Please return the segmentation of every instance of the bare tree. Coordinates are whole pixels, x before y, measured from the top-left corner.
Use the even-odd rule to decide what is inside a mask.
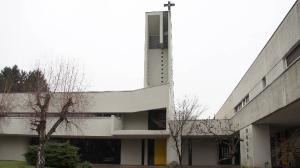
[[[286,166],[287,167],[292,165],[296,167],[299,166],[295,161],[300,159],[300,128],[296,128],[296,129],[290,132],[290,136],[289,136],[282,141],[279,146],[280,154],[279,160],[281,161],[282,166]]]
[[[197,126],[197,132],[198,134],[207,135],[213,136],[218,144],[222,144],[226,146],[228,150],[227,156],[225,156],[218,161],[221,162],[225,160],[231,160],[231,164],[235,165],[236,159],[235,157],[237,153],[238,155],[239,149],[239,145],[241,141],[243,141],[240,137],[238,130],[238,125],[233,124],[230,120],[226,119],[221,120],[213,119],[207,119],[203,120],[199,120]]]
[[[9,83],[10,82],[5,82],[4,86],[3,91],[4,92],[0,93],[0,120],[4,118],[5,117],[6,117],[7,112],[10,112],[12,108],[12,95],[10,94],[11,86]]]
[[[175,109],[172,117],[168,122],[168,129],[170,133],[170,136],[175,144],[173,146],[176,151],[178,162],[179,160],[179,165],[182,165],[182,154],[184,153],[185,149],[185,145],[182,145],[182,140],[184,136],[188,136],[194,134],[197,128],[197,120],[202,113],[204,112],[204,108],[203,108],[199,105],[198,100],[197,98],[191,98],[185,97],[182,101],[178,101],[175,105]]]
[[[33,90],[31,94],[28,99],[28,103],[29,107],[33,110],[34,116],[31,121],[32,130],[36,131],[38,135],[39,144],[37,154],[36,168],[44,168],[45,164],[45,145],[48,141],[52,135],[63,122],[66,126],[71,125],[79,126],[75,122],[71,120],[70,113],[81,110],[85,105],[86,102],[83,94],[82,93],[82,84],[83,76],[74,65],[69,63],[62,62],[56,65],[59,66],[52,66],[45,69],[37,68],[35,82]],[[53,124],[49,123],[49,113],[54,113],[56,116]]]

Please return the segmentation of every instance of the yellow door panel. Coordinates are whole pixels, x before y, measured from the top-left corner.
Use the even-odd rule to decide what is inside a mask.
[[[165,165],[166,163],[166,139],[155,139],[154,146],[154,164],[157,165]]]

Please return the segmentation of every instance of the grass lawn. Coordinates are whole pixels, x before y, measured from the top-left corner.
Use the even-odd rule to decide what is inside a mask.
[[[34,168],[34,166],[28,165],[26,162],[22,161],[4,161],[0,160],[0,168]]]

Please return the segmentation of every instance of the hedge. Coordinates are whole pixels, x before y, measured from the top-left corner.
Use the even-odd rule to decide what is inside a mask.
[[[79,162],[80,161],[78,153],[79,148],[73,146],[68,142],[64,143],[49,143],[45,145],[45,158],[46,164],[44,165],[48,167],[61,168],[75,168],[76,166]],[[29,146],[28,152],[25,155],[26,160],[29,164],[34,165],[36,164],[37,151],[38,147],[37,145],[36,145]]]

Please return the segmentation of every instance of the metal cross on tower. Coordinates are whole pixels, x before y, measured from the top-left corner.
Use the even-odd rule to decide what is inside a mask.
[[[168,7],[168,10],[171,11],[171,7],[176,5],[174,4],[176,3],[171,3],[169,0],[167,4],[164,4],[164,7]]]

